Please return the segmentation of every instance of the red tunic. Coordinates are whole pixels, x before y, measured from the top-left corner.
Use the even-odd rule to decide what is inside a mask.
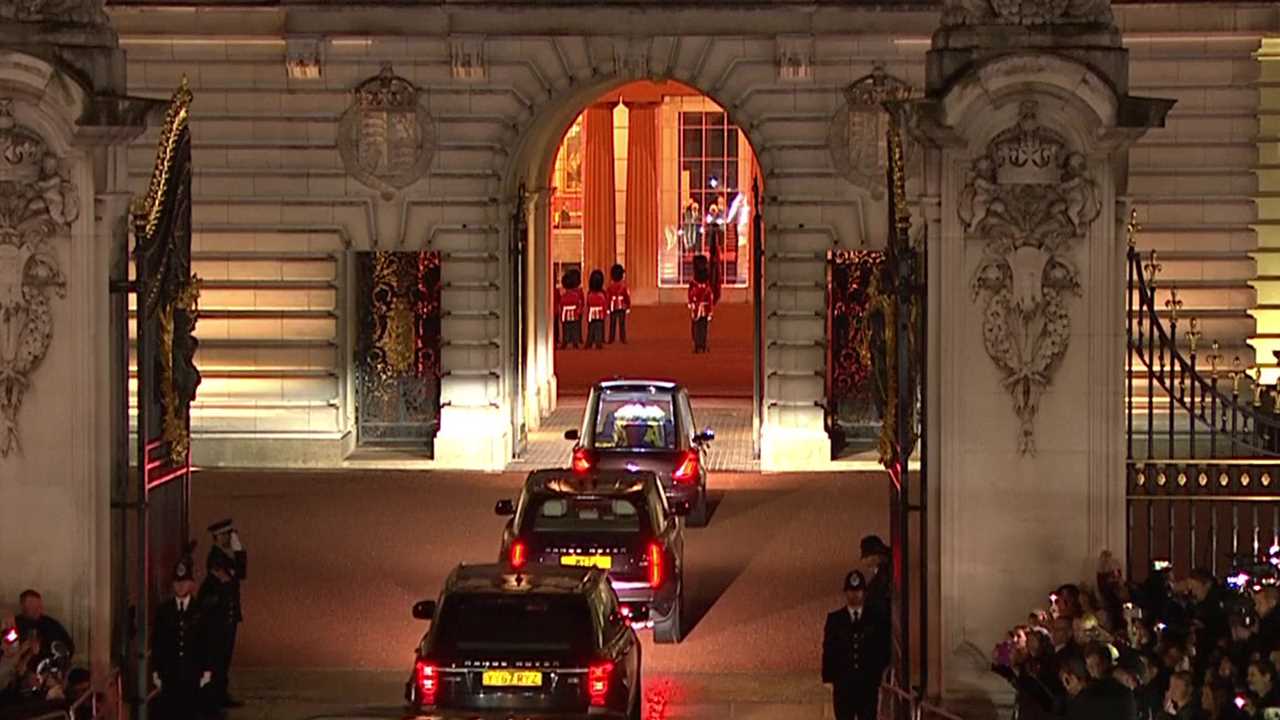
[[[576,288],[569,290],[563,290],[560,295],[560,318],[562,322],[575,322],[580,319],[583,305],[586,303],[581,289]]]
[[[631,301],[628,288],[625,281],[610,283],[606,291],[608,298],[608,303],[609,311],[612,312],[623,310],[629,310],[631,306]]]
[[[587,294],[586,300],[587,314],[588,321],[604,321],[608,306],[608,299],[606,295],[603,291],[592,291]]]
[[[690,282],[688,293],[688,304],[691,314],[691,319],[696,320],[702,318],[711,319],[714,301],[713,292],[709,283]]]

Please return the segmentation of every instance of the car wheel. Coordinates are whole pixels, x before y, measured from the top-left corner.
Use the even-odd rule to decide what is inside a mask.
[[[674,644],[682,641],[682,616],[683,594],[681,587],[670,611],[666,616],[655,620],[653,630],[653,637],[655,642],[661,644]]]
[[[706,491],[704,487],[699,493],[698,497],[686,517],[686,524],[690,527],[705,527],[708,523],[708,503]]]

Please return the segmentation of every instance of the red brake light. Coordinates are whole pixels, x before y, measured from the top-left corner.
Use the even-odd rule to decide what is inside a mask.
[[[513,542],[510,548],[510,564],[513,569],[519,569],[525,566],[528,558],[527,547],[523,541],[518,540]]]
[[[573,472],[579,474],[584,474],[588,472],[592,469],[594,462],[591,452],[585,448],[579,447],[575,447],[573,451],[571,466]]]
[[[672,474],[672,478],[675,482],[688,484],[696,482],[698,477],[700,459],[697,449],[690,449],[684,453],[679,464]]]
[[[664,578],[664,569],[663,565],[664,557],[664,552],[662,546],[657,543],[651,543],[648,547],[648,578],[650,586],[654,588],[661,586]]]
[[[601,706],[605,705],[610,685],[614,665],[611,661],[591,665],[588,670],[588,690],[591,706]]]
[[[430,705],[435,703],[438,677],[436,666],[420,659],[415,664],[415,679],[421,704]]]

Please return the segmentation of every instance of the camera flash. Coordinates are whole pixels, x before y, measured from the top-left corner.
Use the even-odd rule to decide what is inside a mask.
[[[1238,695],[1235,699],[1234,702],[1237,708],[1242,709],[1246,704],[1246,699],[1242,696]]]

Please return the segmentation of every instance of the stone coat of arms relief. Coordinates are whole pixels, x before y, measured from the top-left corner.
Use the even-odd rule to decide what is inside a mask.
[[[984,298],[982,333],[985,350],[1002,374],[1020,424],[1017,449],[1023,454],[1034,454],[1034,422],[1040,400],[1067,349],[1072,330],[1066,297],[1080,292],[1079,274],[1069,256],[1076,242],[1086,238],[1091,224],[1100,214],[1101,204],[1084,155],[1070,149],[1064,136],[1039,124],[1037,102],[1022,102],[1018,123],[994,136],[983,155],[973,161],[970,177],[961,193],[958,213],[967,238],[984,242],[983,257],[970,285],[974,299]]]
[[[1016,25],[1033,26],[1075,24],[1091,24],[1110,25],[1113,21],[1110,0],[946,0],[943,11],[942,23],[944,27],[963,25]]]
[[[873,201],[883,200],[886,193],[886,175],[889,159],[887,154],[886,135],[890,116],[883,106],[884,102],[906,100],[912,96],[912,88],[906,82],[887,74],[882,66],[877,65],[871,73],[853,82],[844,91],[845,102],[836,113],[829,128],[828,143],[834,165],[840,174],[855,186],[868,192]],[[913,168],[914,143],[906,142],[903,147],[907,169]]]
[[[47,353],[53,334],[51,295],[65,297],[65,278],[61,272],[52,240],[63,233],[80,214],[76,187],[62,176],[60,159],[51,153],[39,133],[18,124],[12,114],[13,100],[0,99],[0,458],[19,449],[18,414],[31,377]]]
[[[396,192],[416,182],[426,173],[434,153],[432,124],[426,110],[420,103],[419,90],[412,82],[395,74],[390,64],[385,64],[379,74],[361,83],[353,92],[353,102],[340,120],[337,141],[339,152],[348,173],[361,183],[378,191],[384,200],[392,200]]]

